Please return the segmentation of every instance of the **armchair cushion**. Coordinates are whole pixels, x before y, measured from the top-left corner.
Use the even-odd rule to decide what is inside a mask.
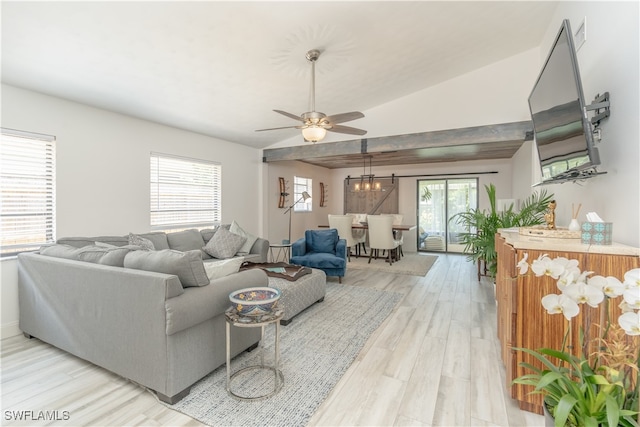
[[[305,233],[306,248],[308,252],[335,253],[337,243],[339,239],[337,229],[330,229],[328,230],[307,230]]]

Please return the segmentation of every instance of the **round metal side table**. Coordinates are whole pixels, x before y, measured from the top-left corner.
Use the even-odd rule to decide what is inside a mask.
[[[284,309],[278,307],[270,313],[260,316],[246,316],[239,314],[232,306],[225,312],[226,326],[226,370],[227,374],[226,385],[226,389],[229,394],[234,397],[241,400],[256,400],[268,398],[276,394],[282,387],[284,383],[284,377],[282,372],[279,368],[279,342],[280,320],[284,314]],[[260,353],[261,361],[260,365],[254,365],[243,368],[232,374],[231,373],[231,362],[230,327],[233,326],[244,328],[261,327]],[[231,388],[234,378],[245,372],[254,370],[269,370],[273,372],[274,376],[274,389],[264,394],[257,396],[243,396],[234,392]],[[265,366],[264,359],[265,346],[264,342],[265,330],[265,326],[275,323],[275,341],[274,362],[273,366]]]

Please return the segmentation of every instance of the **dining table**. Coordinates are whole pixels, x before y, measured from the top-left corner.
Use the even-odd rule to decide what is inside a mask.
[[[416,225],[398,224],[397,225],[393,225],[392,228],[395,231],[409,231],[414,230],[418,227]],[[352,225],[352,229],[368,229],[368,225],[365,223],[353,223]],[[321,224],[317,226],[320,228],[329,228],[331,227],[327,224]]]

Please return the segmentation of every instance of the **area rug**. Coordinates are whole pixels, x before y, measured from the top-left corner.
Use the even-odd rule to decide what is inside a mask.
[[[369,337],[387,317],[403,296],[399,293],[332,283],[328,282],[325,301],[317,303],[293,318],[292,324],[280,327],[280,367],[284,376],[284,387],[275,395],[266,399],[254,401],[243,401],[230,397],[225,389],[226,369],[224,365],[193,386],[189,395],[174,405],[165,405],[211,426],[300,426],[305,425],[355,359]],[[273,386],[273,375],[243,375],[233,382],[233,391],[251,395],[253,389],[267,390]],[[231,363],[233,373],[243,367],[259,364],[259,350],[237,356]],[[275,327],[269,326],[266,333],[265,361],[272,363]]]
[[[400,260],[395,262],[391,265],[382,258],[374,259],[368,264],[368,256],[363,256],[359,258],[351,256],[351,261],[347,263],[347,269],[358,269],[378,271],[390,273],[420,276],[425,276],[429,270],[434,264],[438,257],[433,255],[427,255],[416,253],[406,253]]]

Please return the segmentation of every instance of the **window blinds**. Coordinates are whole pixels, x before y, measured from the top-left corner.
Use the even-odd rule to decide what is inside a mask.
[[[156,153],[151,153],[150,160],[150,198],[151,228],[156,229],[170,229],[211,226],[221,221],[221,164],[202,160],[191,159]]]
[[[0,231],[1,235],[0,246],[1,257],[13,256],[20,252],[38,249],[41,245],[55,242],[55,137],[51,136],[2,128],[0,150]]]

